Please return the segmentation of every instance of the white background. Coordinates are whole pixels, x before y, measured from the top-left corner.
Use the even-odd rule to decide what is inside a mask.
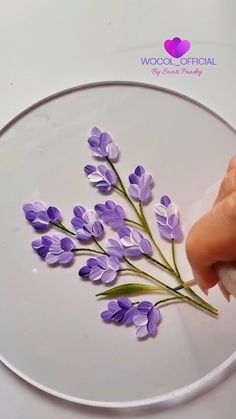
[[[57,91],[83,83],[106,80],[124,80],[141,81],[164,86],[185,94],[208,106],[236,127],[236,84],[235,80],[236,62],[236,43],[235,28],[236,6],[235,0],[171,0],[167,1],[151,0],[0,0],[0,49],[1,53],[0,76],[0,128],[19,112],[36,101]],[[45,418],[56,419],[130,417],[157,417],[157,411],[112,412],[79,407],[48,396],[32,388],[1,366],[0,371],[0,417],[4,419],[38,419]],[[192,47],[190,56],[214,56],[217,66],[205,68],[201,77],[191,76],[163,75],[157,78],[146,68],[140,64],[140,56],[164,56],[163,44],[164,40],[176,36],[190,40]],[[170,419],[175,418],[233,419],[235,415],[235,397],[236,375],[234,375],[216,389],[200,398],[158,413],[158,418]]]

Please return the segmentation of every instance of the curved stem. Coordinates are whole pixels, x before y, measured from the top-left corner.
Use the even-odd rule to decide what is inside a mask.
[[[156,259],[148,255],[145,255],[147,259],[151,261],[160,267],[168,271],[172,274],[173,274],[173,270],[172,270],[168,267],[160,262]]]
[[[100,250],[101,250],[102,254],[107,255],[107,252],[105,250],[100,244],[94,236],[93,239],[93,240]]]
[[[66,227],[59,221],[55,222],[51,221],[50,224],[51,224],[55,227],[62,231],[67,233],[68,234],[73,235],[71,236],[76,236],[76,234],[72,231],[70,230]]]
[[[178,297],[169,297],[171,298],[167,298],[162,300],[157,301],[154,305],[155,306],[159,306],[157,305],[161,304],[172,301],[176,300],[180,300],[182,298]]]
[[[72,252],[77,253],[81,252],[88,253],[93,253],[103,255],[104,253],[105,252],[101,252],[93,249],[85,248],[75,248],[77,249],[72,249]]]
[[[171,241],[172,255],[173,263],[175,268],[176,274],[177,272],[178,277],[181,277],[180,273],[178,269],[176,261],[175,248],[175,242],[173,238]]]
[[[133,220],[125,218],[124,221],[125,221],[138,227],[144,229],[143,225]]]

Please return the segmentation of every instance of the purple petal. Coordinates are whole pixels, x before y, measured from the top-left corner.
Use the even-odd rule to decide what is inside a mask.
[[[171,200],[169,196],[165,195],[163,196],[162,196],[160,201],[162,205],[164,205],[165,207],[169,207],[168,206],[171,202]]]
[[[103,225],[99,222],[101,221],[95,221],[92,228],[92,232],[95,237],[97,237],[97,238],[102,236],[104,231]]]
[[[78,205],[79,206],[75,206],[73,209],[73,212],[75,216],[81,218],[86,210],[86,208],[82,206]]]
[[[109,158],[109,159],[113,161],[117,159],[119,154],[119,150],[116,144],[112,143],[111,143],[106,146],[106,148],[107,154]]]
[[[119,230],[117,231],[120,238],[124,238],[125,237],[130,236],[131,230],[129,227],[124,227],[126,226],[119,228]]]
[[[41,246],[42,248],[42,240],[40,239],[35,239],[37,240],[33,240],[31,244],[33,249],[36,250],[40,248]]]
[[[66,237],[62,239],[60,244],[62,249],[65,251],[70,251],[75,247],[73,241],[69,238]]]
[[[103,269],[106,269],[104,270],[108,269],[108,258],[109,260],[108,256],[104,255],[105,256],[101,256],[97,257],[96,262],[97,260],[97,265]]]
[[[101,316],[102,320],[107,321],[111,321],[112,319],[113,312],[109,310],[106,310],[102,312],[100,316]]]
[[[148,332],[150,335],[154,337],[156,335],[157,331],[157,324],[154,322],[149,322],[147,326]]]
[[[81,218],[77,217],[73,217],[71,221],[71,223],[75,229],[78,229],[83,227],[84,225],[84,220]]]
[[[70,251],[67,251],[63,252],[59,255],[58,259],[59,265],[60,263],[62,265],[67,264],[71,262],[73,258],[73,253]]]
[[[100,146],[101,154],[104,156],[108,155],[107,154],[107,145],[111,143],[112,141],[111,137],[110,136],[107,132],[103,132],[100,136]]]
[[[99,217],[101,217],[104,213],[105,209],[105,205],[103,204],[96,204],[94,208]]]
[[[46,211],[41,211],[37,213],[37,217],[38,221],[39,221],[48,225],[49,221],[49,219],[48,215]]]
[[[153,305],[150,301],[141,301],[143,302],[139,303],[138,307],[137,307],[139,311],[141,311],[145,313],[146,313],[152,309]]]
[[[105,165],[98,165],[97,168],[97,172],[103,177],[104,177],[108,169],[107,168]]]
[[[118,301],[112,300],[114,301],[110,301],[108,304],[108,309],[114,313],[115,312],[121,309],[120,308],[120,307],[118,303],[116,302]]]
[[[167,217],[161,216],[157,214],[156,215],[156,219],[158,224],[165,225],[167,224]]]
[[[135,184],[138,185],[139,183],[139,179],[137,175],[133,173],[129,175],[129,181],[131,184]]]
[[[92,165],[86,165],[84,168],[84,172],[88,175],[92,174],[92,173],[96,172],[96,167]]]
[[[181,241],[183,238],[183,234],[180,224],[178,224],[172,231],[172,238],[177,241]]]
[[[147,314],[143,313],[139,313],[137,314],[133,317],[133,321],[136,326],[143,326],[148,324],[148,321]]]
[[[140,189],[140,194],[139,198],[142,203],[147,204],[151,197],[151,191],[150,186],[145,186]]]
[[[139,199],[139,187],[136,185],[131,185],[128,187],[128,191],[130,195],[133,199]]]
[[[36,212],[46,212],[46,208],[44,204],[38,201],[37,201],[33,203],[34,207],[34,208]]]
[[[101,134],[101,130],[99,128],[95,127],[93,129],[92,127],[91,134],[94,136],[98,136],[99,138]]]
[[[113,313],[112,318],[113,322],[116,324],[123,324],[124,322],[124,311],[122,310],[117,311],[119,312]]]
[[[32,222],[36,219],[37,215],[35,211],[27,211],[25,214],[25,218],[30,222]]]
[[[107,170],[105,176],[107,180],[111,185],[115,185],[117,180],[116,174],[115,174],[113,170]]]
[[[128,325],[132,323],[133,323],[133,319],[134,317],[137,313],[137,308],[135,307],[133,307],[126,311],[126,312],[124,316],[124,323]]]
[[[160,233],[162,237],[168,240],[171,240],[172,238],[172,231],[170,227],[166,225],[164,225],[158,224],[159,230]]]
[[[131,308],[132,308],[132,303],[130,299],[126,297],[119,297],[117,300],[117,301],[119,305],[122,309],[127,310]]]
[[[103,273],[101,277],[101,281],[104,283],[108,283],[112,282],[116,278],[117,272],[112,270],[108,270]]]
[[[107,253],[111,256],[117,257],[118,259],[122,259],[124,255],[124,250],[122,246],[121,246],[119,242],[115,241],[116,240],[109,239],[107,242]]]
[[[91,268],[95,266],[98,266],[97,259],[95,258],[89,258],[87,261],[87,265],[90,269]]]
[[[109,210],[113,210],[117,207],[116,206],[115,202],[111,200],[107,200],[105,203],[105,207],[109,209]]]
[[[174,214],[172,214],[169,218],[168,216],[167,222],[170,228],[172,229],[176,227],[179,221],[178,216]]]
[[[120,267],[120,262],[118,258],[112,256],[108,258],[108,265],[112,270],[117,271],[118,271],[118,270]]]
[[[92,136],[88,138],[88,142],[91,147],[98,147],[100,144],[100,138],[96,135],[92,135]]]
[[[48,223],[43,223],[40,221],[36,221],[38,220],[32,222],[32,224],[33,228],[38,231],[43,231],[48,228]]]
[[[58,255],[53,254],[49,252],[46,256],[45,261],[46,259],[46,261],[49,265],[54,264],[58,262]]]
[[[137,328],[136,333],[137,338],[141,338],[139,339],[146,337],[148,334],[148,330],[146,324],[145,326],[141,326]]]
[[[27,203],[23,205],[23,209],[24,213],[30,212],[34,211],[32,212],[35,212],[35,208],[33,204],[31,203]]]
[[[157,324],[160,322],[161,318],[160,310],[158,308],[154,307],[153,306],[148,315],[148,320],[149,322],[153,322]]]
[[[55,207],[51,206],[50,206],[47,211],[47,214],[50,220],[53,221],[60,221],[62,219],[60,211]]]
[[[137,166],[135,170],[135,174],[140,177],[145,173],[145,169],[141,166],[139,166],[141,165]]]
[[[111,185],[105,181],[101,181],[97,183],[96,186],[100,192],[107,192],[111,190]]]
[[[100,280],[102,275],[104,271],[103,269],[97,266],[96,266],[91,269],[89,277],[91,281],[95,281]]]
[[[45,236],[47,235],[43,236],[42,235],[41,241],[42,239],[42,244],[49,247],[53,242],[52,238],[49,236]]]
[[[77,230],[76,234],[76,238],[81,241],[84,242],[88,242],[91,238],[91,234],[88,233],[85,229],[81,228]]]
[[[79,276],[84,277],[88,277],[90,273],[90,268],[87,266],[83,266],[79,271]]]
[[[45,258],[47,255],[49,251],[48,247],[44,246],[43,246],[37,249],[38,256],[39,255],[42,259],[46,259]]]
[[[133,247],[126,248],[126,256],[131,257],[136,257],[141,256],[142,253],[139,247],[137,246],[131,246]]]
[[[143,239],[145,238],[141,239],[140,244],[140,248],[143,254],[150,255],[152,252],[152,248],[151,244],[148,239]]]

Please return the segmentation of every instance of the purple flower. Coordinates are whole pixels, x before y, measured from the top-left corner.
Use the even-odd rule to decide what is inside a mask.
[[[183,237],[183,235],[178,214],[178,210],[177,207],[171,200],[168,196],[162,196],[160,204],[155,205],[155,209],[156,217],[157,222],[161,236],[168,240],[173,240],[180,241]]]
[[[142,255],[142,254],[146,255],[150,255],[152,252],[152,248],[151,244],[148,239],[144,238],[142,234],[136,230],[135,229],[131,229],[128,227],[123,227],[118,230],[118,232],[121,246],[125,249],[125,256],[132,257],[137,257]]]
[[[146,301],[142,301],[137,307],[137,311],[133,317],[133,323],[135,324],[136,328],[136,336],[141,339],[142,338],[149,336],[147,335],[154,336],[155,336],[157,331],[157,326],[159,323],[161,319],[160,310],[151,303],[152,302]]]
[[[117,179],[116,175],[113,170],[109,169],[104,165],[98,165],[97,167],[92,165],[88,165],[86,166],[85,166],[84,170],[87,175],[90,182],[95,184],[95,185],[99,190],[101,192],[108,192],[110,191],[112,187],[116,185]]]
[[[54,222],[61,221],[62,218],[60,212],[56,207],[50,206],[46,209],[45,205],[40,202],[36,202],[32,203],[28,203],[23,206],[23,210],[25,215],[25,217],[32,225],[35,230],[41,231],[45,230],[49,227],[50,223],[50,222]]]
[[[110,200],[106,200],[105,204],[99,204],[95,205],[95,210],[98,215],[104,222],[110,226],[115,229],[119,228],[123,226],[125,221],[125,214],[124,210],[122,206]]]
[[[137,310],[134,306],[133,308],[132,302],[126,297],[120,297],[115,302],[115,300],[108,303],[108,305],[107,310],[102,312],[101,314],[101,318],[105,321],[109,322],[113,322],[116,324],[131,324],[133,321],[133,316],[136,314]]]
[[[112,142],[112,139],[110,135],[106,132],[101,132],[101,130],[95,127],[91,130],[91,137],[89,137],[88,142],[91,150],[94,156],[104,158],[102,157],[107,157],[111,160],[115,160],[118,158],[119,152],[117,145]]]
[[[75,244],[70,238],[66,237],[61,234],[56,234],[52,236],[43,236],[39,239],[34,240],[32,243],[33,248],[43,260],[45,260],[49,265],[58,263],[59,264],[64,265],[69,263],[73,260],[74,254],[72,250],[75,248]]]
[[[102,237],[104,231],[103,226],[100,221],[98,221],[96,212],[93,210],[84,208],[83,206],[75,206],[73,209],[74,216],[71,221],[72,225],[76,230],[76,235],[77,239],[83,242],[87,242],[91,240],[92,237],[98,238]]]
[[[153,179],[151,175],[145,171],[145,169],[141,166],[137,166],[134,173],[132,173],[129,177],[130,186],[129,186],[128,190],[131,197],[136,200],[145,204],[151,199],[151,189],[153,185]]]
[[[107,253],[111,256],[117,257],[118,259],[122,259],[125,255],[125,250],[123,246],[121,245],[120,241],[113,239],[108,239],[106,242],[106,247]]]
[[[100,256],[96,258],[89,258],[87,261],[86,266],[84,266],[80,269],[79,274],[81,277],[88,278],[92,281],[97,281],[101,280],[103,283],[107,284],[113,281],[116,277],[118,271],[120,267],[120,262],[116,257],[104,255],[105,256]]]

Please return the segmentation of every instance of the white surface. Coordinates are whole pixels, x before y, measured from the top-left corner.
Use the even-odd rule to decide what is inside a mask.
[[[129,79],[154,83],[153,76],[139,64],[139,55],[156,54],[156,50],[160,51],[163,40],[172,36],[182,36],[194,42],[196,55],[214,55],[219,65],[213,69],[208,69],[201,78],[167,78],[158,80],[159,84],[183,92],[209,106],[235,125],[235,83],[234,75],[236,64],[235,53],[234,17],[236,8],[233,0],[226,3],[222,1],[190,1],[169,2],[165,5],[160,1],[142,1],[138,2],[128,1],[70,1],[66,2],[26,1],[0,2],[1,26],[0,30],[1,58],[1,126],[19,111],[39,99],[58,90],[88,81],[119,79]],[[0,407],[1,417],[12,419],[46,417],[51,418],[96,417],[99,412],[76,408],[41,395],[19,381],[9,373],[2,369],[1,393],[3,394]],[[207,418],[233,418],[235,414],[233,408],[235,381],[235,375],[218,389],[184,407],[162,413],[158,417],[199,417],[201,412]],[[145,413],[140,413],[141,417],[149,416]],[[113,417],[110,412],[107,417]]]

